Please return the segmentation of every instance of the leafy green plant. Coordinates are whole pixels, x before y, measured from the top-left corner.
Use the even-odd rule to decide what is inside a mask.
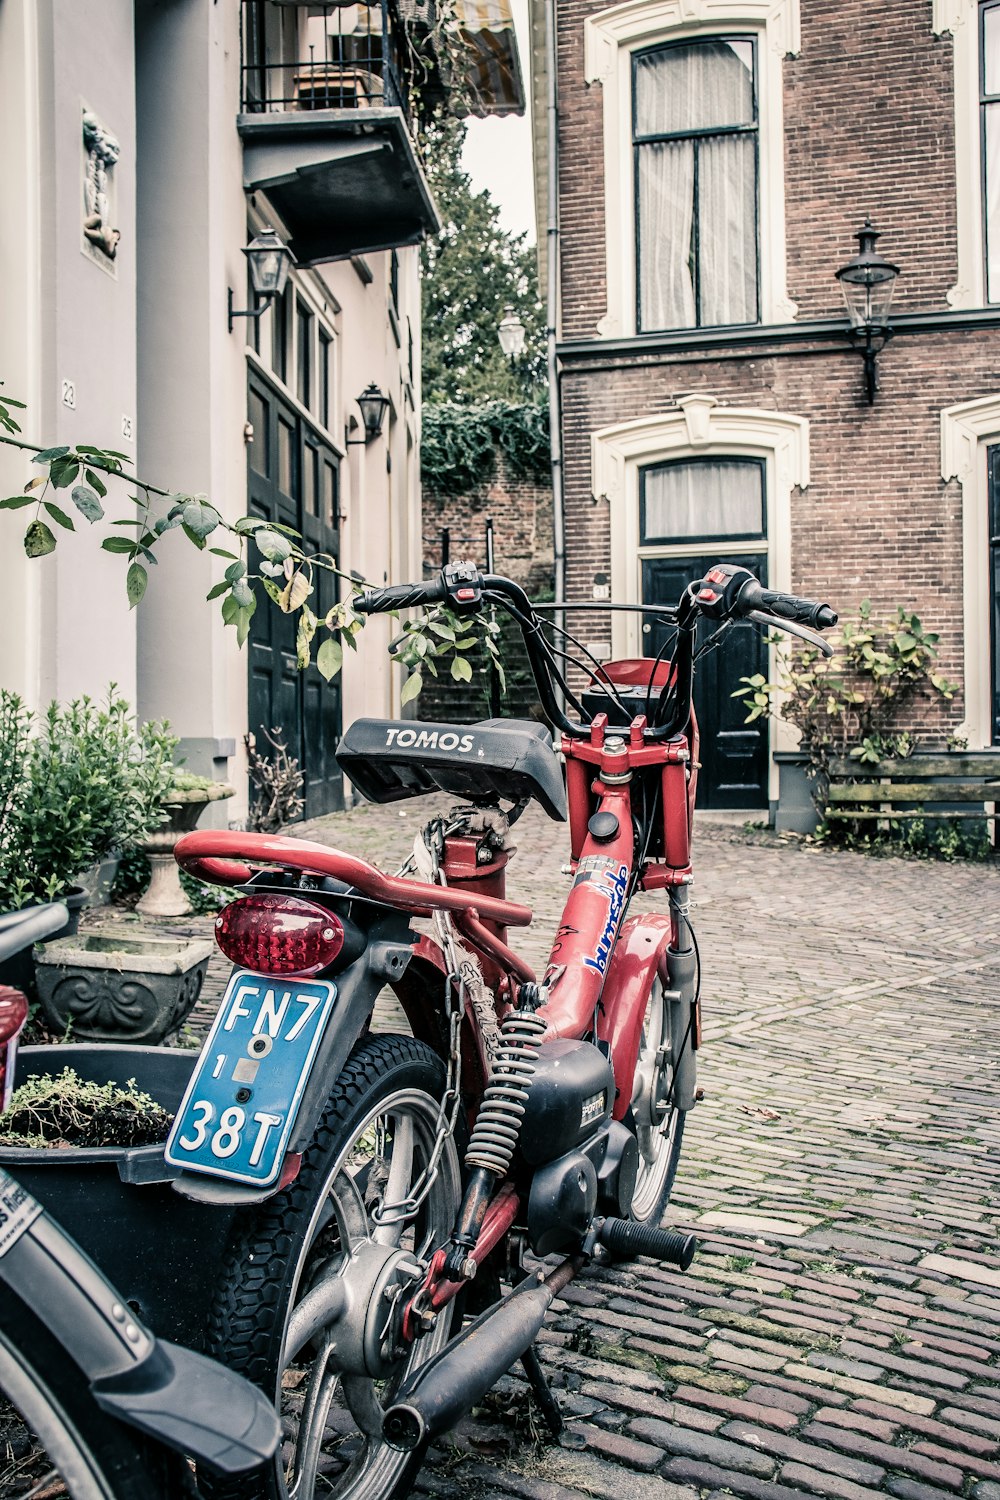
[[[897,727],[904,712],[919,698],[951,699],[956,688],[935,670],[939,634],[926,630],[918,616],[899,605],[894,621],[873,621],[870,600],[861,604],[857,620],[844,623],[839,650],[830,660],[812,646],[797,646],[783,656],[777,681],[768,681],[761,673],[743,679],[734,696],[746,699],[748,723],[766,717],[787,721],[799,729],[803,748],[809,752],[819,800],[826,801],[826,768],[832,756],[851,756],[863,764],[872,764],[888,756],[909,756],[918,744],[913,732]]]
[[[112,1083],[101,1085],[81,1079],[75,1070],[67,1067],[58,1075],[33,1076],[13,1092],[7,1112],[0,1114],[0,1143],[8,1146],[31,1147],[55,1145],[82,1147],[155,1144],[166,1138],[172,1117],[148,1095],[138,1090],[134,1078],[122,1086]]]
[[[441,495],[462,495],[485,486],[495,477],[497,454],[502,454],[511,477],[545,483],[550,481],[549,419],[547,407],[529,403],[513,404],[497,400],[475,405],[444,403],[424,405],[422,418],[421,441],[421,474],[424,484]]]
[[[172,751],[178,742],[163,723],[152,722],[137,728],[131,709],[112,684],[104,705],[84,696],[64,706],[52,702],[36,722],[15,693],[0,692],[0,910],[60,897],[80,873],[113,851],[131,846],[162,822],[161,799],[173,777]]]
[[[353,600],[365,581],[357,574],[343,574],[330,554],[305,552],[295,529],[248,515],[227,521],[205,495],[168,491],[132,474],[125,454],[84,444],[44,448],[23,440],[13,411],[24,408],[22,403],[6,396],[0,397],[0,442],[28,451],[42,472],[27,482],[21,494],[0,498],[0,510],[34,509],[23,539],[27,556],[38,559],[54,552],[61,530],[75,531],[79,519],[91,525],[106,522],[104,504],[111,483],[126,486],[132,513],[107,523],[112,531],[100,544],[106,551],[121,556],[126,566],[126,592],[131,608],[139,604],[146,590],[149,567],[157,564],[156,550],[167,533],[177,531],[198,550],[207,550],[225,562],[224,577],[207,592],[207,601],[219,600],[223,624],[235,627],[238,647],[245,644],[261,595],[268,597],[283,613],[297,617],[296,654],[298,668],[305,669],[312,661],[327,682],[341,670],[345,646],[353,650],[366,618],[354,611]],[[526,408],[523,417],[507,420],[505,403],[498,401],[489,429],[517,474],[539,461],[542,426],[548,419],[541,408]],[[348,585],[347,595],[320,617],[310,605],[319,569],[334,573]],[[459,678],[468,664],[454,643],[432,650],[429,637],[423,656],[455,655]],[[411,623],[410,636],[434,637],[433,614]],[[423,676],[415,671],[405,687],[407,701],[418,694]],[[421,649],[415,643],[397,658],[411,670]],[[464,634],[491,633],[480,621],[473,621]],[[68,489],[65,506],[50,497]],[[533,422],[538,429],[530,442],[524,437]],[[211,537],[227,544],[208,546]],[[449,468],[449,460],[442,459],[442,472]],[[3,771],[0,761],[0,796]]]
[[[475,651],[485,644],[485,653],[478,670],[487,675],[492,661],[503,691],[505,680],[499,643],[500,625],[489,618],[480,618],[480,633],[475,629],[476,621],[459,615],[443,604],[417,618],[405,621],[402,630],[389,645],[389,652],[408,674],[402,688],[401,703],[405,705],[420,693],[425,673],[438,677],[440,667],[448,663],[452,678],[459,682],[469,682],[473,679]]]

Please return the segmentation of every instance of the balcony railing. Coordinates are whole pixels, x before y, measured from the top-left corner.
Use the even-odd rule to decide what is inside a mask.
[[[269,4],[266,0],[242,0],[242,26],[241,107],[246,114],[294,111],[347,110],[399,107],[409,116],[408,90],[401,62],[403,51],[402,24],[392,0],[308,8],[308,19],[301,19],[293,8]],[[297,29],[290,36],[290,23]]]

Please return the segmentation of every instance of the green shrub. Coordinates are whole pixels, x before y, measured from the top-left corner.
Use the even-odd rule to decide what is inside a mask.
[[[59,897],[92,864],[139,841],[163,822],[161,799],[176,774],[171,757],[178,741],[162,723],[151,722],[138,727],[129,706],[113,685],[103,706],[84,696],[64,706],[52,702],[36,722],[17,695],[0,690],[0,911]]]

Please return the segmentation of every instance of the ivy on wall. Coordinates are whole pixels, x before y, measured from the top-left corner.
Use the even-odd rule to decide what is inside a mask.
[[[421,475],[425,486],[441,495],[462,495],[488,484],[496,476],[496,455],[502,452],[510,477],[544,484],[550,481],[549,417],[547,408],[530,403],[514,404],[498,400],[476,405],[437,403],[423,406],[421,444]]]

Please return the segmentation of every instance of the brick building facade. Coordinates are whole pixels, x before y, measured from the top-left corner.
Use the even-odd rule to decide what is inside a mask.
[[[975,749],[1000,741],[996,630],[998,502],[988,481],[991,458],[1000,451],[1000,116],[1000,5],[994,0],[635,0],[607,8],[591,0],[555,0],[558,64],[559,369],[565,482],[567,599],[598,597],[608,575],[614,599],[668,603],[680,580],[717,556],[748,561],[774,586],[828,601],[848,617],[865,597],[887,614],[904,603],[941,635],[941,670],[961,688],[943,715],[923,725],[928,742],[959,729]],[[745,640],[702,681],[702,717],[729,748],[713,765],[706,745],[706,794],[717,805],[762,806],[778,792],[769,752],[791,747],[780,728],[754,746],[729,695],[758,648]],[[878,249],[900,269],[890,320],[893,336],[878,359],[878,392],[870,405],[835,272],[857,252],[853,234],[868,214],[882,235]],[[589,616],[596,645],[618,656],[650,652],[657,639],[631,615]],[[544,119],[546,78],[536,69],[536,120]],[[541,201],[552,185],[540,174]]]

